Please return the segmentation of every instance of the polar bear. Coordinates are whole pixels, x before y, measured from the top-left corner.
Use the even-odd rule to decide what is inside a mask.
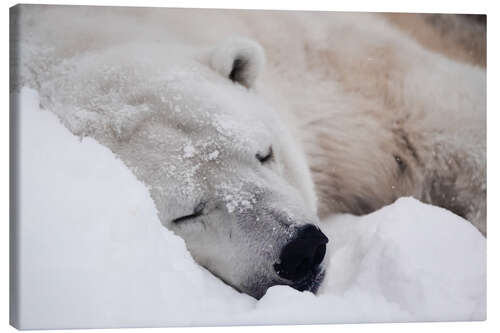
[[[91,136],[110,149],[147,185],[163,225],[184,239],[195,261],[236,289],[260,299],[271,285],[284,284],[300,290],[317,291],[324,275],[323,258],[332,242],[320,231],[319,218],[335,213],[365,214],[379,208],[404,195],[445,207],[467,218],[485,235],[485,70],[452,60],[427,50],[379,16],[360,14],[262,12],[123,8],[17,6],[13,26],[18,24],[19,62],[14,68],[19,85],[30,85],[39,90],[42,105],[57,114],[65,126],[77,136]],[[57,27],[49,23],[57,20]]]

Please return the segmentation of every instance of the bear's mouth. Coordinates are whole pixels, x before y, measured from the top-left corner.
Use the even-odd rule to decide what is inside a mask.
[[[325,271],[322,267],[318,267],[318,268],[311,272],[305,277],[303,279],[292,284],[291,287],[302,292],[303,291],[309,291],[315,294],[318,290],[320,286],[323,281],[325,275]]]

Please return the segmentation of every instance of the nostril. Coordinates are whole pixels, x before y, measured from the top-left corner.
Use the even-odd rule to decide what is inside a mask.
[[[324,258],[326,250],[326,244],[329,240],[315,225],[306,225],[300,229],[295,238],[284,247],[280,255],[280,262],[274,265],[275,270],[280,277],[293,281],[298,281],[311,274],[321,263]]]
[[[317,226],[311,224],[307,224],[301,228],[298,234],[298,237],[303,238],[308,238],[315,239],[320,243],[328,243],[328,239],[321,231]]]

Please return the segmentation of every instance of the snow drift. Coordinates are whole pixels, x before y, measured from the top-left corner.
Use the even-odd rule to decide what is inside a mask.
[[[341,323],[415,321],[485,320],[486,316],[486,240],[469,222],[443,209],[423,204],[411,198],[404,198],[372,214],[362,217],[343,215],[324,220],[322,228],[331,241],[326,261],[328,265],[327,276],[317,296],[307,292],[302,293],[285,286],[272,287],[260,301],[239,293],[219,280],[193,261],[182,240],[160,225],[155,207],[146,189],[111,151],[89,138],[80,139],[72,135],[51,112],[40,110],[37,91],[25,88],[15,97],[19,102],[20,140],[19,153],[20,209],[19,224],[19,326],[24,329],[43,328],[121,327],[193,325]]]

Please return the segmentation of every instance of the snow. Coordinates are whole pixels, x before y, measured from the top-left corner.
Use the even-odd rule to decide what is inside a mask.
[[[193,147],[191,143],[187,144],[189,145],[184,146],[183,150],[184,152],[183,158],[190,158],[194,156],[196,152],[195,148]]]
[[[219,157],[219,151],[217,150],[212,151],[214,152],[209,153],[207,159],[211,161],[217,159],[218,155]]]
[[[470,223],[446,210],[421,203],[411,198],[403,198],[372,214],[361,217],[345,215],[328,218],[320,227],[330,238],[326,278],[317,296],[307,292],[302,293],[285,286],[273,286],[260,301],[235,291],[194,262],[181,239],[161,225],[148,190],[112,152],[92,139],[73,136],[51,112],[39,109],[39,99],[36,91],[25,88],[19,93],[20,133],[20,163],[19,282],[20,328],[134,327],[250,324],[352,323],[363,322],[481,320],[486,319],[486,240]],[[186,146],[188,154],[194,153],[194,147]]]

